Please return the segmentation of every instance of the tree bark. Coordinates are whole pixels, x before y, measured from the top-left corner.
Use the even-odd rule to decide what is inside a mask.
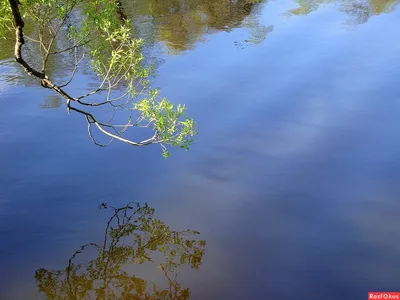
[[[15,30],[16,40],[14,52],[14,56],[16,61],[22,65],[28,74],[33,75],[41,79],[45,79],[46,77],[44,73],[38,71],[33,68],[23,59],[22,54],[22,47],[25,43],[23,35],[24,22],[23,21],[19,9],[19,4],[18,0],[9,0],[10,5],[15,24]]]

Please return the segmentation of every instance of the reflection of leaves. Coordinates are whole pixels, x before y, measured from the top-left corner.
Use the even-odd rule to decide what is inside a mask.
[[[246,39],[241,42],[235,41],[234,44],[237,48],[242,49],[246,48],[247,46],[256,45],[263,43],[269,33],[273,31],[274,27],[273,25],[267,26],[257,24],[257,26],[253,26],[251,27],[250,36]]]
[[[249,43],[254,45],[262,43],[265,39],[268,33],[272,32],[274,27],[275,26],[271,25],[269,26],[261,26],[254,28],[251,32],[251,37],[247,40],[248,42]]]
[[[395,10],[395,8],[400,2],[400,0],[387,0],[383,1],[379,0],[366,0],[362,1],[348,0],[342,0],[340,10],[346,13],[350,16],[346,23],[350,25],[356,25],[366,23],[371,17],[375,15],[379,15],[385,13],[389,13]]]
[[[12,85],[18,85],[23,81],[25,76],[20,71],[15,69],[14,66],[14,60],[9,59],[5,59],[7,60],[0,61],[0,81],[5,84],[9,86]],[[28,85],[34,80],[30,79],[27,80]],[[1,46],[1,40],[0,43],[0,49],[2,49]]]
[[[61,106],[63,102],[61,97],[59,95],[55,94],[50,94],[52,95],[48,95],[44,100],[44,103],[40,105],[40,107],[46,109],[50,109],[57,108]]]
[[[198,232],[192,230],[174,231],[168,226],[153,217],[154,210],[146,205],[142,206],[138,204],[130,204],[121,208],[112,208],[114,212],[106,227],[103,244],[89,243],[84,245],[71,257],[65,270],[52,271],[41,268],[36,271],[35,278],[40,292],[44,293],[48,299],[86,299],[90,298],[107,299],[189,299],[189,289],[183,289],[175,278],[171,278],[170,272],[188,263],[192,268],[198,269],[205,251],[206,241],[198,240],[193,238]],[[155,284],[149,285],[147,281],[130,274],[123,270],[124,266],[135,264],[142,264],[146,262],[151,262],[157,264],[167,280],[169,285],[168,289],[159,288]],[[86,263],[76,263],[78,255],[90,249],[94,250],[97,254],[96,258]],[[108,208],[105,204],[102,208]],[[161,255],[163,259],[157,259]]]
[[[242,23],[264,0],[205,0],[201,1],[193,0],[172,0],[168,1],[150,0],[132,0],[130,1],[123,1],[123,6],[126,10],[128,16],[134,20],[139,17],[142,21],[146,15],[150,21],[136,25],[140,28],[140,32],[151,31],[160,42],[167,47],[170,53],[175,54],[191,49],[198,43],[207,40],[204,36],[220,31],[224,31],[228,32],[237,27],[241,27]]]
[[[395,8],[400,2],[400,0],[342,0],[338,1],[328,0],[295,0],[300,7],[290,10],[288,13],[291,15],[306,15],[318,9],[322,5],[330,3],[335,3],[338,7],[339,10],[344,12],[350,16],[350,19],[345,23],[357,25],[364,23],[368,21],[371,16],[386,13],[392,12]]]
[[[289,10],[288,14],[297,15],[305,15],[310,13],[318,9],[322,3],[323,4],[324,4],[332,2],[332,0],[297,0],[296,2],[298,3],[299,7],[294,9]]]
[[[346,23],[350,25],[352,24],[357,25],[365,23],[368,21],[372,14],[371,13],[369,5],[366,3],[361,3],[356,2],[352,3],[344,3],[340,10],[347,13],[351,17]]]

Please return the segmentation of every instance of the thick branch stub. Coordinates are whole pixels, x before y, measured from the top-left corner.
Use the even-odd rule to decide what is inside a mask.
[[[25,42],[23,33],[24,23],[20,14],[18,0],[9,0],[10,5],[12,12],[15,24],[16,44],[15,42],[14,56],[16,61],[22,65],[28,74],[33,75],[41,79],[45,79],[45,74],[36,70],[29,65],[22,57],[21,51],[22,46]]]
[[[10,6],[12,10],[12,12],[15,22],[17,26],[21,26],[22,28],[24,27],[24,23],[22,19],[21,14],[20,15],[18,4],[19,6],[18,0],[9,0]]]

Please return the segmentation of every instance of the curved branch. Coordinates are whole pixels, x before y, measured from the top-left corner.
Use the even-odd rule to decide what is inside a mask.
[[[22,57],[22,47],[25,43],[23,31],[24,25],[25,25],[22,19],[19,9],[19,5],[17,0],[9,0],[10,5],[15,24],[15,28],[16,40],[14,52],[15,60],[22,65],[28,74],[33,75],[41,79],[45,79],[45,74],[36,70],[29,65]]]
[[[75,111],[82,114],[86,116],[88,121],[96,126],[101,132],[110,137],[114,139],[119,140],[133,146],[144,146],[161,142],[162,141],[157,138],[158,137],[158,133],[157,132],[150,138],[139,142],[135,142],[124,138],[116,134],[111,133],[103,128],[104,127],[112,127],[113,129],[113,126],[100,123],[96,119],[92,114],[76,108],[71,106],[70,105],[70,110]]]

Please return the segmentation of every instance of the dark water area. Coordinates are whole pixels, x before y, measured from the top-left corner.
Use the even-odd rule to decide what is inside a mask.
[[[117,208],[133,201],[155,208],[154,216],[175,230],[193,229],[200,232],[197,238],[208,242],[198,270],[182,265],[174,273],[181,288],[190,288],[190,299],[367,299],[367,291],[400,291],[400,38],[400,1],[211,1],[122,1],[137,33],[145,39],[147,55],[157,63],[154,85],[173,102],[188,104],[188,114],[198,122],[199,132],[190,151],[172,150],[171,157],[164,161],[157,146],[134,148],[115,142],[107,148],[96,147],[87,135],[85,119],[75,113],[67,114],[65,102],[27,78],[4,51],[12,48],[8,42],[1,41],[0,93],[0,300],[45,299],[44,293],[39,293],[35,273],[39,269],[65,271],[72,255],[88,242],[102,243],[113,210],[97,208],[104,201]],[[169,282],[156,267],[130,264],[125,271],[167,288]],[[81,73],[73,87],[84,91],[87,76]],[[94,260],[97,254],[84,249],[82,261]]]

